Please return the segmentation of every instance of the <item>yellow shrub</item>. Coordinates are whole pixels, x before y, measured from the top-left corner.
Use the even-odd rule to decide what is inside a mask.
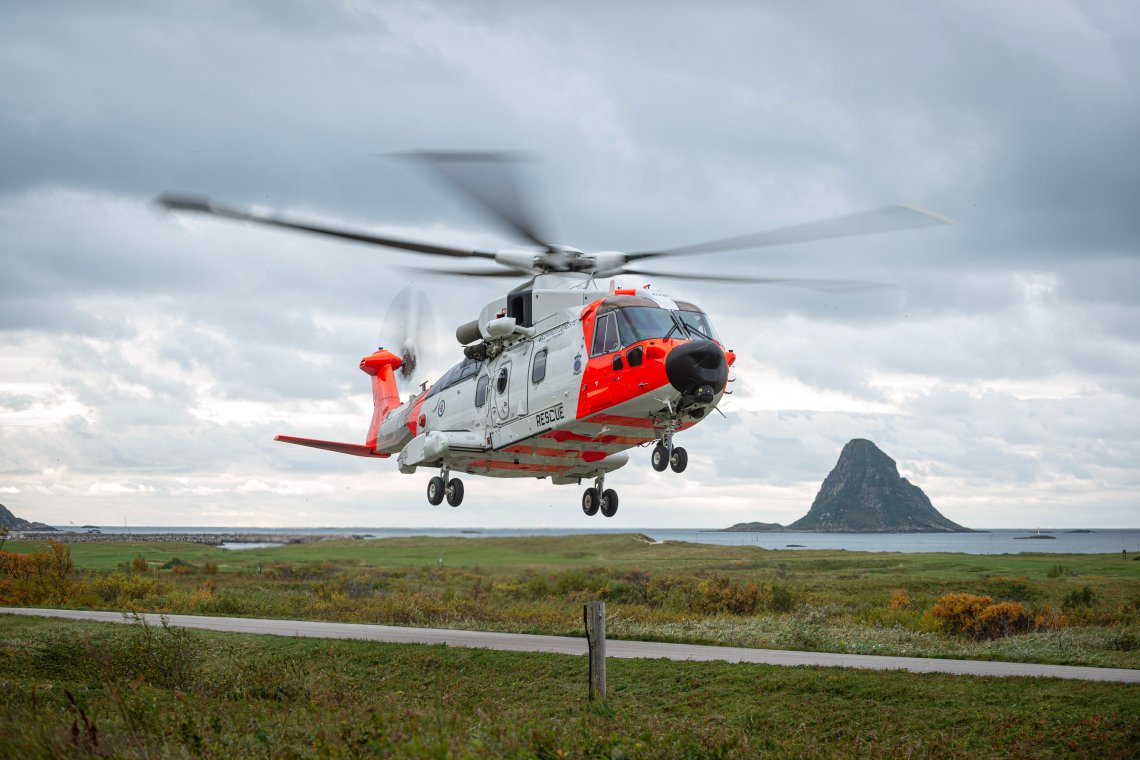
[[[982,611],[992,603],[992,597],[960,593],[946,595],[939,599],[931,610],[931,614],[943,629],[956,633],[972,633]]]
[[[977,638],[988,639],[1029,632],[1035,628],[1035,618],[1018,602],[1002,602],[997,604],[990,605],[981,610],[974,625],[973,635]]]
[[[909,609],[911,603],[905,590],[899,589],[893,591],[887,606],[890,610],[902,610]]]

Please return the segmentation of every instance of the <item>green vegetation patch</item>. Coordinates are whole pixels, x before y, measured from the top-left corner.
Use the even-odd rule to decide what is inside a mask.
[[[0,616],[0,757],[70,756],[343,757],[386,755],[424,757],[754,757],[761,753],[779,756],[1037,756],[1132,757],[1139,738],[1140,690],[1136,686],[1039,679],[1011,679],[659,660],[609,660],[610,699],[605,703],[586,702],[586,657],[342,641],[308,640]]]
[[[65,547],[9,543],[0,556],[0,604],[409,625],[565,635],[579,634],[583,602],[606,600],[611,637],[869,654],[987,659],[1140,668],[1140,564],[1112,555],[992,555],[867,553],[843,551],[785,551],[679,542],[656,543],[642,536],[618,534],[552,537],[410,538],[332,541],[237,552],[183,543],[94,543]],[[978,602],[957,610],[952,600]]]

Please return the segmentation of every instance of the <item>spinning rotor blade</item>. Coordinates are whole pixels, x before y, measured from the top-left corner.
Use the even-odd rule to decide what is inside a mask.
[[[501,269],[489,269],[467,270],[450,269],[427,267],[417,267],[407,266],[402,268],[418,272],[430,274],[441,274],[447,276],[493,278],[515,278],[532,276],[537,273],[517,269],[509,268],[505,266]]]
[[[764,247],[902,230],[944,224],[955,224],[952,220],[930,212],[908,206],[894,205],[870,211],[770,230],[758,233],[659,251],[652,251],[626,254],[627,261],[663,256],[686,255]]]
[[[416,385],[433,353],[435,333],[433,316],[428,302],[422,291],[413,286],[407,286],[399,291],[390,304],[384,320],[381,332],[381,345],[385,345],[400,357],[403,363],[396,373],[397,386],[402,390],[410,389]]]
[[[170,211],[188,211],[306,232],[426,254],[468,258],[472,257],[494,259],[494,252],[432,244],[386,237],[287,218],[281,215],[258,212],[252,209],[215,203],[202,196],[167,192],[155,198],[155,203]]]
[[[547,250],[554,250],[545,235],[541,232],[520,191],[520,180],[512,167],[522,161],[524,155],[516,153],[461,152],[411,152],[400,155],[428,166],[441,178],[477,206],[522,238]]]
[[[866,281],[772,278],[757,278],[741,276],[722,276],[674,273],[629,269],[623,269],[620,275],[638,275],[656,278],[664,278],[714,282],[758,284],[803,288],[831,292],[844,292],[882,289],[896,287],[889,284]]]

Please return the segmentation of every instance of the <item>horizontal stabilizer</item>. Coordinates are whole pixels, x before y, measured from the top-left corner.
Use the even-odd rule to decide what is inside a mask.
[[[384,458],[390,457],[390,453],[376,452],[372,447],[362,444],[355,444],[279,435],[274,440],[288,443],[333,451],[335,452],[365,457]]]

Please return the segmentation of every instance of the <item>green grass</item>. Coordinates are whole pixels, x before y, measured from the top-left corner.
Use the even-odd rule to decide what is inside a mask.
[[[634,534],[551,537],[475,538],[412,537],[365,541],[343,540],[237,552],[186,543],[96,543],[71,545],[71,555],[78,569],[67,588],[38,597],[9,597],[14,604],[415,625],[576,635],[583,601],[606,599],[612,637],[873,654],[995,659],[1138,668],[1140,657],[1140,564],[1114,555],[1019,554],[1015,555],[913,554],[768,550],[753,546],[724,546],[678,542],[654,543]],[[1063,622],[1026,634],[982,642],[940,631],[928,612],[939,598],[950,593],[970,593],[1023,604],[1031,610],[1063,617]],[[198,569],[183,576],[161,567],[176,558]],[[889,608],[894,592],[904,591],[910,607]],[[4,548],[22,552],[42,550],[44,545],[10,543]],[[141,556],[146,572],[129,572],[130,563]],[[199,572],[207,561],[219,566],[217,575]]]
[[[0,616],[0,756],[241,757],[692,757],[933,756],[989,757],[1022,756],[1133,757],[1139,740],[1140,690],[1136,686],[1036,679],[1012,679],[644,660],[609,660],[610,699],[604,704],[585,702],[586,658],[360,642],[291,639]]]

